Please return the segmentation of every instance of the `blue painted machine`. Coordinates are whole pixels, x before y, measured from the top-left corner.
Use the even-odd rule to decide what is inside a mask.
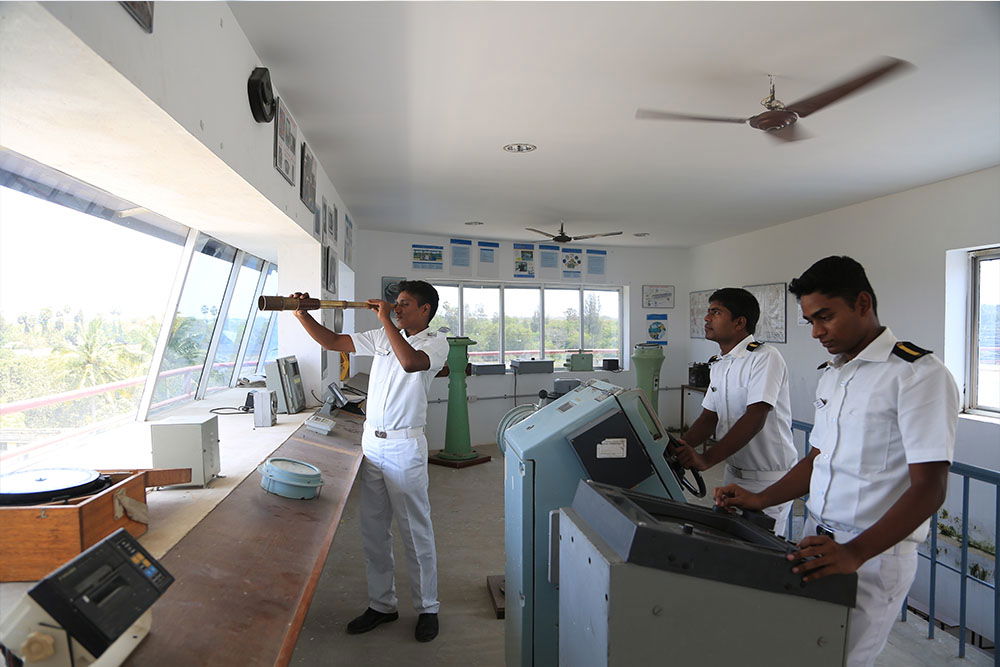
[[[558,539],[558,530],[551,530],[550,522],[558,520],[558,508],[570,505],[581,478],[683,502],[682,484],[696,494],[695,490],[663,455],[669,438],[642,390],[627,390],[600,380],[591,380],[535,412],[520,406],[501,422],[498,443],[505,452],[505,520],[506,666],[558,665],[558,593],[549,569],[550,535]],[[705,489],[698,477],[701,495]]]

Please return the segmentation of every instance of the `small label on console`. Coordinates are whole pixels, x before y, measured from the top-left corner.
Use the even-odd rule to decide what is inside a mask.
[[[597,444],[596,456],[598,459],[611,458],[626,458],[626,450],[627,438],[608,438]]]

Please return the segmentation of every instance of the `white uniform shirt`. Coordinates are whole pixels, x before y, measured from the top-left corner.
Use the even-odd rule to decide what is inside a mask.
[[[384,431],[423,427],[426,423],[427,397],[431,381],[447,360],[449,345],[444,334],[427,328],[409,338],[403,330],[403,338],[416,350],[425,351],[431,363],[427,370],[409,373],[403,369],[392,348],[384,327],[374,330],[351,334],[357,355],[373,356],[366,406],[366,424],[376,430]]]
[[[834,529],[861,532],[877,522],[910,486],[908,464],[952,460],[959,403],[957,386],[951,374],[936,356],[928,354],[910,362],[892,353],[897,338],[887,329],[853,359],[845,363],[842,356],[837,356],[824,368],[817,387],[816,413],[810,443],[822,452],[814,460],[807,508],[816,519]],[[922,542],[928,534],[928,519],[907,540]]]
[[[718,414],[715,437],[720,440],[745,413],[747,406],[762,401],[772,406],[762,429],[742,448],[727,459],[727,463],[742,470],[759,471],[787,471],[796,463],[797,457],[792,438],[788,372],[784,360],[775,347],[764,344],[751,351],[747,346],[754,342],[752,336],[748,336],[727,353],[710,365],[710,387],[706,392],[702,407]]]

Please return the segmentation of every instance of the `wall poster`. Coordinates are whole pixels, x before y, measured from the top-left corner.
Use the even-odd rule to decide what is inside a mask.
[[[563,280],[578,280],[582,278],[583,250],[579,248],[569,248],[563,247],[561,254],[562,276]]]
[[[478,276],[484,278],[497,278],[499,275],[499,266],[497,254],[499,249],[499,243],[487,241],[477,241],[478,255]]]
[[[412,244],[411,249],[411,254],[412,268],[415,270],[428,271],[443,271],[444,267],[444,247],[439,245],[417,244]]]
[[[764,342],[787,343],[786,326],[787,282],[743,286],[756,297],[760,306],[760,316],[754,336],[756,340]]]
[[[513,278],[534,278],[536,273],[535,266],[535,255],[534,244],[522,243],[514,243],[513,266]]]
[[[647,322],[647,343],[662,345],[667,345],[668,323],[668,314],[647,314],[646,318]]]

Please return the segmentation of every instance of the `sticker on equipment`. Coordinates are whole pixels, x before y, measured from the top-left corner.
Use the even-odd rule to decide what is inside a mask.
[[[604,440],[597,445],[596,457],[599,459],[606,458],[626,458],[626,448],[627,438],[609,438]]]

